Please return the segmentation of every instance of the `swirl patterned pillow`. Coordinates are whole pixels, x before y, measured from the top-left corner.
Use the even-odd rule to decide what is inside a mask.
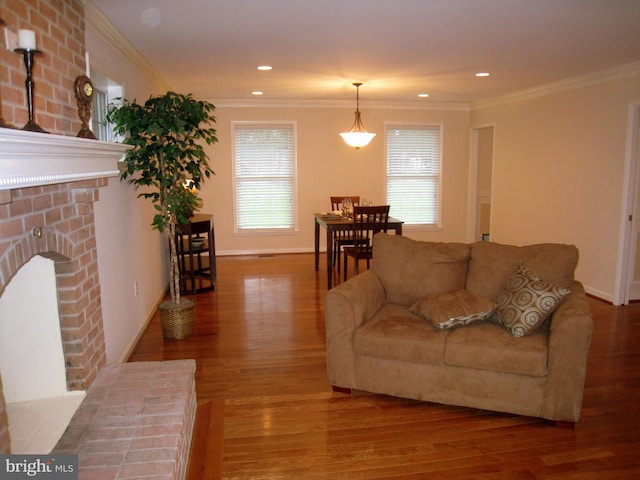
[[[539,328],[560,304],[566,295],[570,293],[569,289],[554,285],[541,279],[538,275],[526,268],[521,262],[517,262],[519,269],[507,279],[504,290],[496,298],[497,307],[490,320],[503,325],[507,328],[513,336],[518,337],[529,335]]]

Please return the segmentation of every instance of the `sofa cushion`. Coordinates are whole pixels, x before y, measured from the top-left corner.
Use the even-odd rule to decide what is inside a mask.
[[[499,372],[534,376],[541,377],[547,375],[547,360],[548,350],[547,345],[548,323],[531,335],[523,338],[515,338],[505,329],[501,326],[490,322],[483,322],[471,325],[467,327],[450,331],[446,338],[445,361],[446,365],[495,371]]]
[[[431,294],[424,297],[410,307],[411,312],[428,321],[438,328],[447,329],[455,328],[468,325],[470,323],[484,320],[495,311],[497,304],[492,300],[462,289],[455,291]]]
[[[385,290],[387,303],[397,304],[409,306],[427,294],[450,291],[464,288],[470,249],[469,245],[460,243],[448,243],[416,241],[407,237],[379,233],[373,239],[373,264],[372,269],[381,281]]]
[[[355,331],[354,338],[354,349],[357,354],[374,357],[420,363],[443,364],[444,358],[445,339],[449,331],[436,329],[430,324],[410,313],[406,306],[386,304],[366,323]]]
[[[517,270],[517,261],[521,261],[530,269],[547,281],[564,288],[569,288],[574,280],[574,273],[578,260],[578,250],[574,245],[552,244],[542,244],[519,247],[488,242],[477,242],[472,244],[468,272],[466,282],[466,289],[483,296],[494,299],[503,289],[508,277]]]
[[[492,316],[492,320],[505,326],[512,335],[518,337],[529,335],[538,328],[560,304],[566,295],[570,293],[569,289],[557,286],[543,280],[533,272],[527,269],[522,263],[518,261],[518,270],[508,278],[504,290],[496,297],[497,308]]]

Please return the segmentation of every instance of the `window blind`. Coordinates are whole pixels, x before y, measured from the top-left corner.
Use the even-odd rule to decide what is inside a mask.
[[[390,215],[402,220],[408,225],[435,225],[439,224],[441,196],[440,191],[440,126],[414,126],[388,125],[386,129],[386,200],[390,207]]]
[[[295,133],[293,124],[234,124],[234,163],[236,214],[236,229],[240,231],[259,230],[293,230],[295,226]]]

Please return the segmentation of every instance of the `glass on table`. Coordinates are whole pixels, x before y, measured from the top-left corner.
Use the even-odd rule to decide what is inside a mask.
[[[353,204],[351,198],[344,198],[342,202],[342,206],[343,216],[347,218],[350,218],[353,211]]]

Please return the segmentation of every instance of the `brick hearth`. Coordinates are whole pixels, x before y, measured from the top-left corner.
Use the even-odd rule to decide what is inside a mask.
[[[126,478],[147,479],[156,478],[179,479],[185,478],[196,413],[195,360],[179,360],[160,362],[144,362],[110,365],[103,369],[80,406],[53,452],[59,454],[68,453],[79,454],[79,478],[94,478],[107,479]]]

